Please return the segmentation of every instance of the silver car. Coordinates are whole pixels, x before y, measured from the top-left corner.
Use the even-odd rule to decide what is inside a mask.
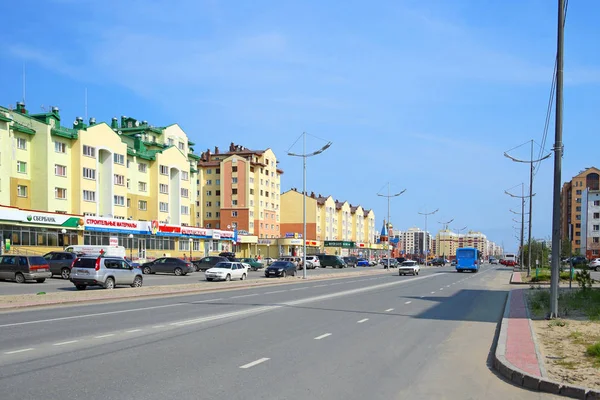
[[[76,259],[71,270],[70,279],[78,290],[84,290],[89,286],[100,286],[108,289],[112,289],[117,285],[125,285],[133,287],[141,287],[143,283],[142,271],[138,268],[135,268],[122,258],[116,257],[81,257]]]

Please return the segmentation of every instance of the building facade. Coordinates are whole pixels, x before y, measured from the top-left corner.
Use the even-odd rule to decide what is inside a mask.
[[[585,255],[588,259],[591,259],[600,257],[600,190],[591,190],[586,188],[582,194],[582,201],[581,205],[582,209],[581,214],[581,254]]]
[[[584,191],[587,189],[594,191],[600,190],[600,170],[594,167],[590,167],[582,171],[568,182],[564,183],[561,192],[561,238],[571,240],[571,247],[573,254],[585,254],[585,247],[583,247],[582,223],[584,210],[582,205]]]

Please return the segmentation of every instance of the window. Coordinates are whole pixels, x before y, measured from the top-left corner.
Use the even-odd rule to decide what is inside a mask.
[[[127,189],[130,189],[130,179],[128,178],[127,177],[126,184]]]
[[[212,202],[208,201],[206,203],[206,207],[211,207],[212,206]]]
[[[206,191],[206,195],[209,196],[213,195],[212,194],[212,191],[208,190],[210,191]]]
[[[600,238],[598,237],[593,237],[593,243],[600,243]]]
[[[17,193],[18,197],[27,197],[27,186],[22,185],[18,185],[17,188]]]
[[[574,234],[579,237],[581,236],[581,232],[579,231]]]
[[[182,171],[182,180],[188,181],[189,179],[189,173],[186,171]]]
[[[238,178],[237,177],[233,177],[232,179],[232,183],[235,184],[239,183],[238,182]]]
[[[254,178],[252,177],[249,178],[249,183],[253,184],[254,182]]]
[[[147,209],[147,201],[141,200],[139,200],[138,203],[138,209],[142,211],[146,211]]]
[[[582,194],[582,190],[576,190],[576,194],[579,195],[581,195]]]
[[[576,198],[576,203],[581,203],[581,198]]]
[[[146,192],[147,190],[147,183],[145,182],[140,182],[142,181],[138,182],[138,190],[142,192]]]
[[[232,189],[232,195],[237,195],[238,194],[238,190],[236,189]]]
[[[216,212],[216,217],[219,218],[220,216],[220,212]]]
[[[66,199],[66,194],[67,190],[64,188],[60,188],[56,187],[55,190],[55,198],[58,199]]]
[[[221,202],[219,201],[217,201],[216,204],[217,207],[221,207]]]
[[[164,202],[160,202],[159,204],[159,208],[160,212],[168,212],[168,203]]]
[[[159,192],[163,194],[168,194],[168,185],[166,184],[159,184]]]
[[[65,177],[66,175],[66,166],[55,164],[55,175],[58,176]]]
[[[27,148],[27,143],[26,139],[22,138],[17,138],[17,148],[20,149],[26,150]]]
[[[130,164],[131,162],[128,158],[126,165],[127,168],[130,168]]]
[[[220,185],[220,179],[216,179],[215,183],[216,185]]]
[[[125,200],[124,196],[120,196],[116,195],[114,197],[114,204],[118,206],[125,206]]]
[[[173,146],[174,144],[174,139],[170,138],[168,140],[168,144],[169,146]]]
[[[207,169],[206,172],[206,174],[212,174],[212,169]]]
[[[168,166],[160,165],[159,170],[161,175],[168,175],[169,171],[169,170]]]
[[[125,179],[124,175],[115,174],[114,177],[114,183],[115,185],[124,186],[125,184]]]
[[[238,216],[238,212],[236,211],[232,211],[231,214],[232,217],[236,217]]]
[[[576,209],[576,211],[581,211],[581,206],[577,206]]]
[[[600,225],[593,225],[593,231],[600,231]]]
[[[211,218],[212,216],[212,212],[206,212],[206,216],[207,218]]]
[[[232,173],[234,173],[238,171],[238,167],[237,166],[233,166],[232,169]]]
[[[181,196],[187,198],[189,197],[189,190],[185,188],[181,188]]]
[[[220,196],[221,194],[220,190],[216,190],[216,196]]]
[[[179,149],[181,150],[185,150],[185,143],[183,142],[179,142],[178,145]]]
[[[96,148],[91,146],[83,145],[83,155],[86,156],[95,158],[96,156]]]
[[[212,180],[206,180],[206,185],[212,185]]]
[[[581,223],[576,223],[576,228],[581,228]]]
[[[220,168],[217,168],[215,172],[216,174],[220,174]]]
[[[97,179],[96,178],[96,173],[95,169],[85,168],[83,168],[83,178],[93,180]]]
[[[129,198],[127,198],[127,208],[131,208],[131,199]],[[114,217],[117,218],[119,217]]]
[[[184,215],[189,215],[189,206],[183,206],[182,204],[181,209],[181,214]]]
[[[60,153],[66,153],[66,144],[61,142],[56,141],[55,144],[55,152]]]
[[[250,195],[253,195],[254,193],[254,189],[250,189]]]
[[[600,219],[600,213],[593,213],[593,219]]]
[[[96,192],[87,190],[83,190],[83,200],[85,201],[92,202],[96,202]]]
[[[148,172],[147,171],[147,164],[145,163],[139,163],[138,166],[138,171],[144,173]]]
[[[237,206],[238,205],[238,201],[236,200],[232,200],[232,204],[233,206]]]
[[[596,200],[593,202],[594,206],[600,206],[600,200]]]
[[[114,160],[114,163],[117,164],[124,165],[125,161],[125,158],[123,154],[119,154],[115,153],[113,156]]]
[[[17,172],[25,174],[27,173],[27,163],[22,161],[17,161]]]

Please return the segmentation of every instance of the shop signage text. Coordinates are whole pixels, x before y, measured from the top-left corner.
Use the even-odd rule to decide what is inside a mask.
[[[347,248],[351,248],[355,247],[355,243],[351,241],[325,241],[324,244],[325,247],[334,247]]]

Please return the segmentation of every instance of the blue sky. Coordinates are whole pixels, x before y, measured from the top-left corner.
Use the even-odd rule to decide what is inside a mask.
[[[26,69],[26,103],[31,112],[41,111],[41,107],[59,106],[65,123],[84,114],[84,92],[88,90],[88,115],[106,121],[121,114],[147,120],[155,126],[178,122],[196,143],[197,152],[216,145],[225,149],[231,141],[256,149],[271,147],[282,162],[282,190],[302,186],[301,160],[284,155],[303,131],[334,142],[327,152],[308,161],[308,190],[375,209],[379,229],[387,211],[387,201],[375,195],[389,180],[393,193],[407,188],[406,194],[392,200],[392,221],[396,228],[424,227],[424,217],[417,213],[440,209],[428,222],[428,229],[435,233],[442,226],[437,222],[454,218],[451,228],[477,229],[508,249],[516,249],[511,209],[518,210],[521,204],[503,191],[528,181],[528,166],[505,159],[503,152],[532,139],[541,143],[556,46],[556,1],[541,0],[484,1],[480,0],[328,1],[132,0],[128,1],[48,0],[41,2],[11,2],[3,6],[4,20],[0,30],[4,39],[0,62],[0,105],[9,106],[22,98],[22,68]],[[565,93],[563,181],[597,162],[598,135],[596,113],[600,105],[599,1],[584,0],[570,3],[567,19],[565,49]],[[553,158],[543,162],[535,178],[533,237],[551,237]],[[521,147],[510,154],[526,159],[529,147]],[[318,148],[325,143],[309,136],[308,148]],[[550,150],[554,141],[553,123],[545,147]]]

